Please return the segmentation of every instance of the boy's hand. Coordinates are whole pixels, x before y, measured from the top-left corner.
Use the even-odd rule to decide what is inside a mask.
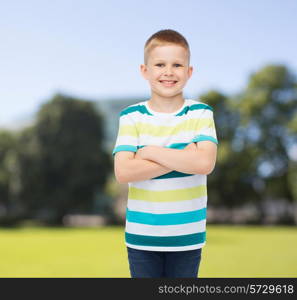
[[[150,155],[151,151],[154,151],[154,149],[159,148],[163,148],[163,147],[155,145],[147,145],[149,146],[145,146],[137,150],[135,157],[135,159],[148,159],[148,160],[150,159]]]
[[[139,148],[135,154],[135,157],[133,158],[138,159],[142,159],[140,150],[142,149],[143,148],[140,149]]]
[[[147,145],[149,146],[145,146],[137,150],[137,151],[135,155],[135,159],[150,159],[151,156],[149,155],[157,148],[163,148],[162,146],[152,145]],[[190,151],[196,150],[197,148],[195,143],[191,143],[187,145],[183,150]]]
[[[188,150],[192,151],[197,149],[197,147],[195,143],[193,142],[189,144],[182,150],[184,150],[188,151]]]

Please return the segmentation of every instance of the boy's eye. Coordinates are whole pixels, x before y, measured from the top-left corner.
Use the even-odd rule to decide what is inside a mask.
[[[157,63],[159,64],[156,64],[156,66],[163,66],[165,65],[161,63]],[[183,65],[180,64],[174,64],[175,67],[179,67]]]

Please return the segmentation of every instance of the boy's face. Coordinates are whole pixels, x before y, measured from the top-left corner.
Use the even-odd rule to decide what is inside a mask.
[[[182,91],[188,80],[191,76],[193,71],[193,67],[188,65],[188,54],[186,50],[182,47],[178,45],[166,45],[162,46],[158,46],[151,51],[148,56],[148,60],[146,66],[144,63],[140,66],[143,77],[148,80],[153,94],[164,97],[169,98],[173,97],[177,95],[182,94]]]

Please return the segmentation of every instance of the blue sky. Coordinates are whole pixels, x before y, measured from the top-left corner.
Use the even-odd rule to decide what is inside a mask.
[[[35,1],[31,0],[21,1],[10,0],[1,3],[0,16],[0,127],[32,115],[39,109],[40,105],[49,99],[57,92],[93,100],[105,99],[111,97],[123,97],[136,96],[149,98],[150,92],[148,84],[140,75],[139,66],[143,61],[143,45],[150,35],[159,30],[168,28],[177,30],[187,38],[191,49],[191,63],[194,68],[193,74],[184,91],[184,96],[196,98],[202,93],[214,88],[228,94],[236,93],[246,85],[249,74],[270,63],[284,63],[296,74],[297,68],[297,20],[296,16],[297,1],[257,0],[246,1],[226,0],[188,0],[114,1],[69,0]]]

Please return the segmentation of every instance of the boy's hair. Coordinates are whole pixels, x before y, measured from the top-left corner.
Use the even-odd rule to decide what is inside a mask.
[[[174,30],[168,29],[164,29],[166,30],[161,30],[153,34],[146,42],[144,48],[144,64],[147,64],[149,54],[152,50],[158,46],[162,46],[170,44],[173,44],[181,46],[187,50],[188,54],[188,60],[190,63],[190,48],[188,43],[184,36],[183,36],[178,32]]]

